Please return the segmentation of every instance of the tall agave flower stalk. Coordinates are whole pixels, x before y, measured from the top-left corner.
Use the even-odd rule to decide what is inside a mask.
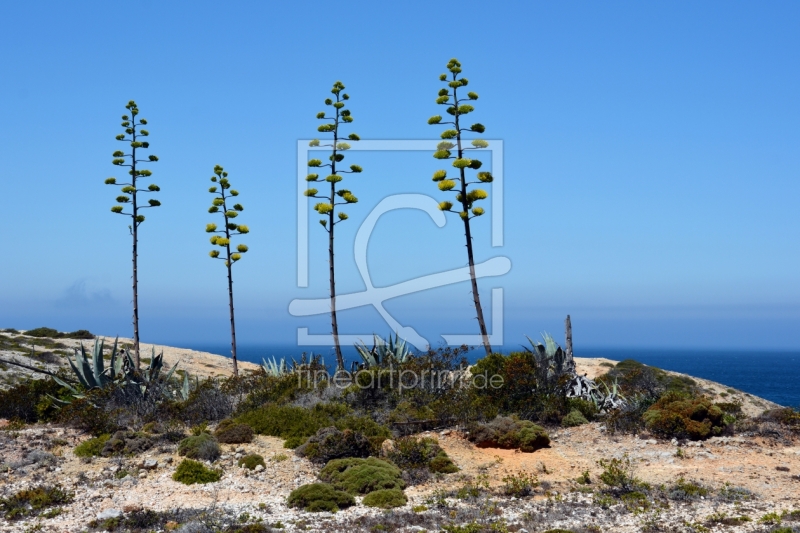
[[[317,128],[319,132],[333,134],[330,144],[323,144],[317,139],[310,141],[310,147],[328,147],[332,151],[325,165],[320,159],[311,159],[307,165],[312,168],[330,168],[330,175],[322,179],[315,173],[309,173],[306,179],[309,183],[329,184],[329,192],[321,195],[318,189],[311,187],[305,191],[305,196],[322,200],[313,207],[323,218],[319,221],[328,234],[329,278],[331,309],[331,324],[338,369],[344,369],[344,361],[339,341],[336,301],[334,239],[335,227],[349,217],[336,207],[357,203],[358,199],[347,189],[337,189],[337,184],[343,180],[342,174],[363,172],[359,165],[350,165],[350,170],[344,170],[341,164],[337,169],[337,164],[342,162],[345,157],[344,152],[351,147],[344,139],[355,141],[361,140],[357,134],[351,132],[346,138],[339,128],[354,121],[350,111],[345,108],[345,102],[350,99],[348,94],[342,92],[345,86],[338,80],[330,92],[335,96],[325,100],[325,104],[333,109],[329,112],[318,112],[317,119],[326,121]]]
[[[449,73],[440,75],[440,81],[447,83],[447,88],[443,88],[439,91],[436,103],[445,107],[452,120],[443,122],[441,115],[435,115],[428,120],[428,124],[433,125],[447,124],[453,127],[441,132],[442,141],[438,145],[434,157],[441,160],[453,159],[452,164],[456,171],[455,179],[448,179],[446,170],[437,170],[433,176],[433,181],[438,183],[439,191],[456,191],[455,202],[447,201],[440,202],[439,208],[444,211],[458,214],[463,221],[473,299],[484,347],[487,354],[492,353],[479,294],[475,269],[472,237],[471,220],[484,215],[484,209],[473,204],[489,197],[488,193],[482,189],[469,187],[478,184],[488,184],[494,180],[490,172],[477,172],[473,181],[468,181],[467,170],[479,170],[483,164],[478,159],[467,157],[469,151],[488,147],[488,142],[481,139],[473,139],[468,147],[462,135],[468,132],[482,134],[486,127],[477,122],[468,127],[463,123],[466,115],[474,111],[473,105],[469,103],[478,99],[476,92],[467,92],[465,99],[459,90],[468,85],[468,79],[460,76],[462,71],[460,63],[455,59],[451,59],[447,66]]]
[[[149,137],[149,131],[140,127],[147,125],[147,120],[142,118],[137,119],[139,112],[137,104],[132,100],[125,106],[129,111],[130,115],[123,113],[121,125],[124,129],[124,133],[117,135],[116,140],[130,144],[130,153],[119,150],[114,152],[112,164],[129,168],[130,182],[118,183],[113,176],[105,180],[106,185],[120,185],[122,194],[116,197],[118,204],[110,208],[112,212],[130,217],[131,221],[129,228],[132,238],[132,262],[133,272],[132,276],[133,304],[133,339],[134,361],[137,369],[140,363],[139,343],[138,270],[138,228],[145,220],[145,216],[139,212],[143,209],[161,206],[160,201],[150,198],[147,205],[142,205],[139,200],[139,195],[143,193],[152,193],[160,191],[159,185],[151,184],[145,189],[140,187],[140,179],[152,176],[151,170],[141,168],[141,163],[150,163],[159,161],[156,155],[150,155],[145,159],[137,159],[137,151],[141,151],[149,148],[149,142],[139,139]],[[124,206],[128,206],[130,210],[126,212]]]
[[[243,254],[248,251],[248,246],[244,244],[238,244],[234,253],[231,249],[231,237],[249,233],[249,227],[243,224],[237,224],[234,220],[244,208],[240,203],[228,204],[239,194],[237,190],[231,188],[228,173],[219,165],[215,165],[214,174],[210,179],[214,184],[209,189],[209,193],[213,194],[212,206],[208,209],[209,213],[222,213],[224,220],[224,228],[219,230],[216,224],[211,223],[206,225],[206,232],[215,234],[210,238],[211,244],[219,247],[226,252],[222,256],[220,250],[214,249],[209,254],[211,258],[222,259],[227,267],[227,273],[231,338],[231,348],[234,376],[238,376],[237,350],[235,325],[232,268],[233,264],[241,260]]]

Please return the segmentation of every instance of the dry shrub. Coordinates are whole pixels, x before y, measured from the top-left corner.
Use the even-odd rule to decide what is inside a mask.
[[[254,435],[253,429],[246,424],[236,422],[230,419],[224,419],[218,426],[214,434],[220,443],[231,444],[236,444],[249,443],[253,441]]]
[[[722,433],[732,420],[727,420],[724,412],[706,397],[693,397],[683,393],[668,391],[644,413],[643,417],[647,428],[655,434],[667,438],[686,438],[694,440],[702,440]]]
[[[307,440],[306,443],[296,449],[297,454],[319,464],[324,464],[333,459],[352,457],[361,458],[370,456],[372,445],[369,439],[361,433],[348,429],[341,431],[334,426],[321,429]]]
[[[513,418],[498,416],[491,422],[474,424],[469,433],[469,439],[479,447],[488,447],[510,449],[518,448],[520,451],[529,453],[549,446],[550,440],[544,428],[526,420],[518,420]]]

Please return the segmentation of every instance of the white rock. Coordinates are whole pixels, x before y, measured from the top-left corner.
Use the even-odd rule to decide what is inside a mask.
[[[98,520],[105,520],[110,519],[117,518],[121,517],[123,513],[118,509],[108,509],[103,511],[96,516]]]

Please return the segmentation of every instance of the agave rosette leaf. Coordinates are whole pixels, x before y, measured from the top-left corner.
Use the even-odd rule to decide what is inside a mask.
[[[178,366],[179,362],[178,360],[167,373],[164,379],[166,381],[164,382],[169,382]]]
[[[190,391],[189,376],[188,372],[184,372],[183,377],[183,382],[182,387],[180,392],[181,396],[184,401],[188,400]]]
[[[374,348],[371,350],[367,348],[363,341],[360,341],[360,344],[355,344],[355,347],[359,355],[362,359],[364,365],[368,368],[372,368],[378,366],[378,361],[375,356],[373,352]]]
[[[81,370],[81,374],[87,384],[88,388],[95,388],[99,386],[96,380],[95,381],[92,365],[89,361],[86,350],[82,342],[81,344],[80,351],[76,353],[77,364]]]
[[[116,337],[112,348],[110,363],[108,371],[109,371],[111,380],[115,380],[122,374],[123,358],[119,354],[117,350],[118,346],[118,337]]]
[[[101,387],[105,386],[110,380],[108,376],[106,375],[104,366],[103,353],[104,342],[102,338],[97,338],[95,342],[92,354],[92,363],[93,377],[96,384]]]

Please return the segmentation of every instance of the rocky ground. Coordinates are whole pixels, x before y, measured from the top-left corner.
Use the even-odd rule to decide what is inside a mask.
[[[445,430],[433,434],[462,471],[407,489],[409,504],[390,513],[408,522],[409,529],[438,531],[451,517],[478,518],[490,508],[494,520],[505,519],[508,524],[531,532],[557,528],[601,527],[598,531],[703,531],[697,525],[716,531],[768,531],[770,526],[759,521],[767,514],[800,511],[800,443],[738,437],[713,438],[699,445],[686,446],[629,436],[607,435],[600,424],[595,423],[556,432],[551,447],[529,454],[507,450],[474,448],[457,430]],[[74,446],[88,437],[70,429],[47,426],[0,432],[0,455],[5,468],[0,477],[0,494],[6,496],[36,484],[59,484],[76,495],[73,503],[63,506],[58,516],[0,523],[0,532],[33,531],[38,524],[42,531],[83,532],[92,521],[147,509],[159,512],[173,510],[210,510],[267,524],[284,526],[284,530],[359,531],[359,524],[388,518],[386,512],[359,506],[335,513],[310,514],[288,508],[285,503],[290,490],[315,480],[318,467],[284,449],[281,439],[259,436],[252,444],[223,446],[223,456],[213,464],[225,472],[219,483],[187,486],[170,479],[179,459],[175,445],[164,444],[137,457],[80,459],[73,454]],[[644,510],[617,502],[603,502],[593,491],[600,488],[598,460],[625,457],[632,459],[637,477],[653,486],[671,487],[680,477],[711,490],[705,497],[690,501],[665,501]],[[532,496],[516,499],[501,495],[504,477],[525,472],[536,476],[540,483]],[[236,466],[236,459],[245,453],[258,453],[266,459],[267,468],[255,473]],[[464,500],[455,497],[459,487],[480,487],[480,495]],[[752,520],[738,525],[714,524],[714,520],[745,516]],[[590,485],[579,485],[575,480],[588,470]],[[794,517],[800,527],[800,513],[783,517],[787,524]]]

